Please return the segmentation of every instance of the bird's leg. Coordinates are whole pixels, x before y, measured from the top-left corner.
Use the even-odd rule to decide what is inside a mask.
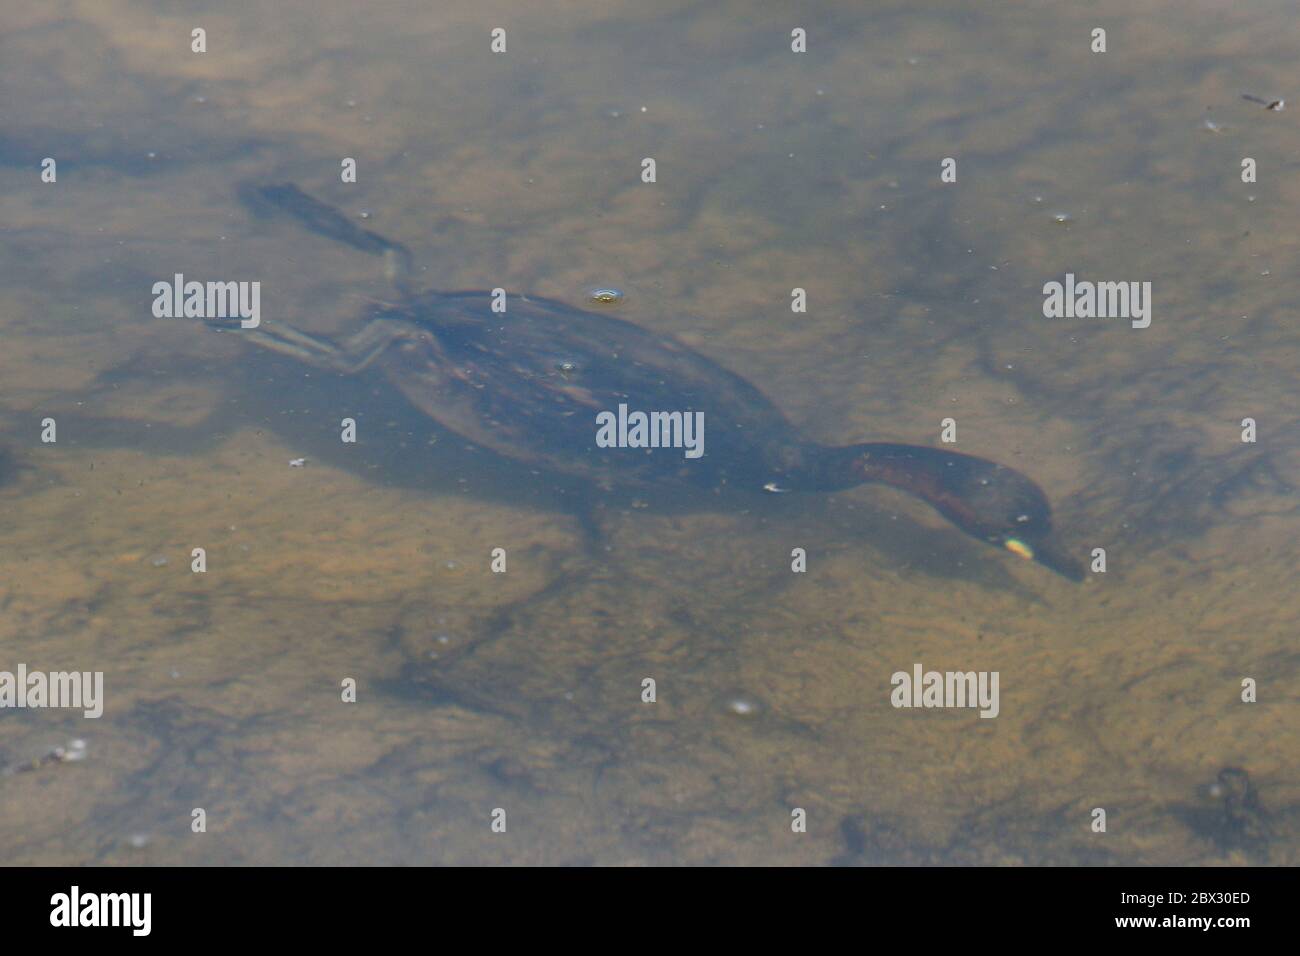
[[[374,319],[356,333],[337,346],[338,355],[348,365],[342,370],[351,373],[364,370],[392,345],[400,341],[411,340],[430,333],[410,323],[399,319]]]
[[[414,338],[420,330],[409,323],[398,320],[376,319],[352,336],[340,342],[309,334],[290,325],[279,323],[256,329],[231,329],[258,346],[286,355],[313,366],[345,374],[352,374],[366,369],[390,346],[400,340]]]

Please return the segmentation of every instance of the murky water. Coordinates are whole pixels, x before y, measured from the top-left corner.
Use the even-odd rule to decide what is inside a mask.
[[[0,116],[0,387],[5,455],[0,500],[0,669],[104,671],[105,715],[93,721],[67,710],[0,709],[0,860],[10,863],[1297,863],[1298,531],[1296,117],[1240,98],[1288,96],[1300,27],[1286,4],[951,5],[830,5],[797,14],[745,4],[470,3],[279,3],[259,14],[137,3],[74,3],[57,11],[5,1]],[[526,291],[583,306],[592,288],[622,290],[610,314],[682,341],[753,383],[816,441],[938,444],[941,419],[956,419],[959,449],[1019,468],[1048,491],[1062,536],[1082,554],[1105,547],[1108,569],[1079,585],[967,538],[914,498],[876,487],[728,504],[597,490],[476,450],[415,411],[382,376],[321,372],[186,321],[153,318],[151,284],[173,276],[261,280],[263,315],[326,336],[355,332],[368,302],[394,296],[377,261],[286,224],[253,219],[235,195],[248,182],[295,182],[415,251],[418,287]],[[913,666],[1000,672],[1001,713],[891,708],[890,675]],[[1044,318],[1042,286],[1065,276],[1153,283],[1153,322]],[[1258,797],[1246,811],[1209,787],[1224,767],[1244,768]],[[337,421],[348,415],[368,440],[342,447]],[[343,157],[357,160],[358,183],[338,183]],[[1107,28],[1107,53],[1089,52],[1093,27]],[[57,184],[39,181],[44,156],[57,158]],[[790,52],[792,28],[807,29],[808,53]],[[510,554],[506,575],[488,570],[495,547]],[[84,760],[48,755],[84,738]],[[957,159],[957,182],[939,182],[942,158]],[[807,289],[808,312],[790,312],[793,287]],[[1242,158],[1258,161],[1258,183],[1241,182]],[[207,30],[208,53],[190,52],[193,28]],[[505,54],[489,51],[493,27],[508,31]],[[808,550],[808,572],[790,573],[795,547]],[[208,572],[191,573],[192,548],[206,549]],[[807,833],[791,833],[792,808],[807,811]],[[656,158],[658,182],[640,182],[645,156]],[[1258,681],[1258,703],[1241,702],[1244,679]],[[1258,441],[1242,443],[1242,419],[1257,420]],[[56,419],[57,443],[40,441],[44,418]]]

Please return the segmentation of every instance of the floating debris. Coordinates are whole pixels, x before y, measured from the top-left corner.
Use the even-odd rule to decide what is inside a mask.
[[[30,761],[0,768],[0,776],[8,776],[16,774],[35,771],[54,764],[63,763],[79,762],[87,757],[87,745],[84,739],[74,738],[62,746],[57,746],[38,757]]]
[[[607,305],[620,303],[624,297],[624,293],[620,290],[615,288],[597,288],[589,291],[588,298],[594,302]]]
[[[305,458],[297,458],[289,461],[290,467],[300,468],[304,467],[305,463],[308,460]]]
[[[87,755],[87,745],[85,740],[80,738],[74,738],[63,747],[57,747],[51,752],[55,760],[62,762],[77,762],[83,760]]]
[[[1282,111],[1285,107],[1285,101],[1281,99],[1269,100],[1248,94],[1242,94],[1242,99],[1251,102],[1256,103],[1271,111]]]

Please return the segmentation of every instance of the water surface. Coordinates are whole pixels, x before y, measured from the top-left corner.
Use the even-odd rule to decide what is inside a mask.
[[[0,763],[12,768],[83,737],[86,759],[0,777],[0,859],[10,863],[705,863],[1296,864],[1298,419],[1295,118],[1240,99],[1288,95],[1299,31],[1288,4],[1167,4],[822,5],[793,12],[737,3],[392,3],[370,8],[316,0],[239,12],[137,2],[6,9],[0,46],[7,97],[0,111],[0,396],[7,461],[0,502],[0,668],[104,670],[108,701],[101,721],[62,711],[0,711]],[[321,373],[186,322],[152,318],[150,285],[174,275],[262,280],[264,313],[325,336],[355,331],[367,302],[394,295],[376,261],[286,225],[253,220],[235,197],[241,182],[294,181],[414,249],[420,287],[526,291],[581,305],[592,287],[623,289],[617,316],[680,340],[754,383],[814,440],[937,443],[941,419],[957,419],[960,450],[1012,465],[1042,484],[1073,547],[1106,547],[1109,569],[1079,586],[965,538],[916,500],[876,487],[733,507],[615,494],[601,497],[596,529],[582,519],[593,490],[501,461],[429,423],[380,378]],[[891,709],[889,675],[918,661],[931,668],[1001,672],[1001,715]],[[1065,275],[1154,283],[1153,325],[1042,317],[1042,284]],[[1236,834],[1204,790],[1224,766],[1246,768],[1269,818],[1264,839]],[[350,413],[374,441],[341,451],[336,420]],[[492,547],[509,550],[509,573],[488,572]],[[358,160],[358,184],[337,182],[342,157]],[[38,181],[43,156],[59,159],[58,184]],[[808,549],[809,573],[790,573],[791,548]],[[59,421],[57,445],[38,441],[43,417]],[[941,158],[958,158],[958,182],[939,182]],[[809,53],[789,52],[793,27],[808,29]],[[790,833],[791,807],[808,810],[808,833]],[[1257,158],[1259,183],[1240,182],[1242,157]],[[1260,682],[1259,704],[1239,702],[1245,677]],[[1089,832],[1092,808],[1108,809],[1108,833]],[[358,703],[339,703],[342,678],[359,682]],[[507,29],[507,53],[489,53],[491,28]],[[808,313],[790,313],[793,287],[808,289]],[[209,572],[189,572],[194,546],[207,548]],[[208,53],[189,52],[193,27],[208,30]],[[644,156],[656,157],[659,182],[639,182]],[[1108,29],[1108,53],[1088,49],[1096,25]],[[190,833],[192,808],[207,810],[208,833]],[[495,807],[508,810],[508,834],[489,831]],[[1245,417],[1258,420],[1258,443],[1240,442]],[[643,678],[656,678],[658,703],[641,703]]]

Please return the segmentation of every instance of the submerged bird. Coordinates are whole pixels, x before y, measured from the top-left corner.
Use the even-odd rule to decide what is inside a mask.
[[[415,408],[454,433],[510,459],[611,487],[695,487],[714,491],[831,492],[870,482],[882,482],[923,499],[965,533],[1078,581],[1084,577],[1080,563],[1053,541],[1049,501],[1035,483],[1019,472],[982,458],[929,447],[892,443],[866,443],[837,447],[807,441],[756,387],[681,343],[617,319],[534,296],[507,295],[505,312],[492,309],[501,298],[487,291],[419,292],[410,287],[412,255],[405,247],[360,227],[339,211],[289,185],[241,187],[241,196],[257,215],[286,214],[314,232],[385,259],[398,294],[395,302],[373,306],[365,326],[349,338],[335,342],[277,322],[242,330],[237,319],[208,322],[315,367],[347,374],[378,367]],[[703,456],[689,457],[678,448],[600,447],[598,415],[606,419],[622,406],[691,416],[701,412],[708,435]]]

